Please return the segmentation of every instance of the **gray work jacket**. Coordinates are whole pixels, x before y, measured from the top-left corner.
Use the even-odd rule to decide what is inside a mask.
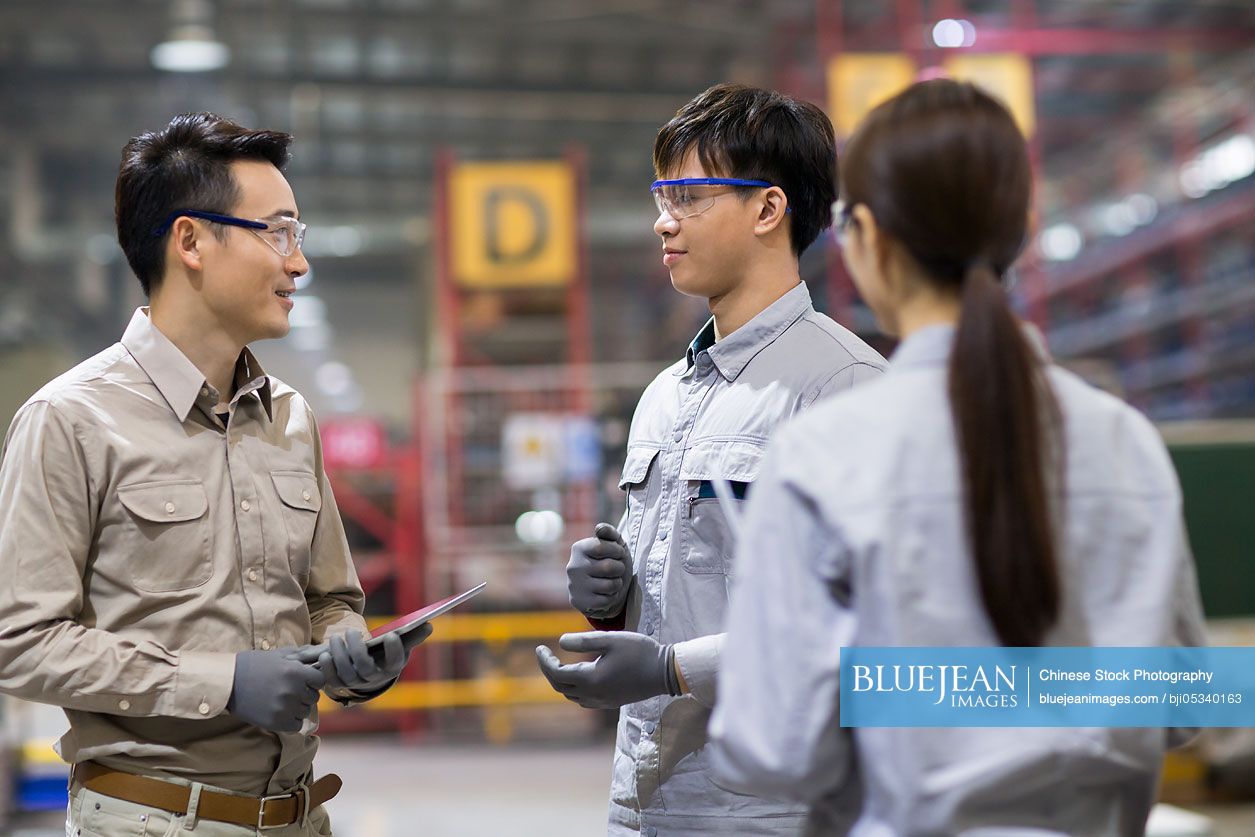
[[[711,757],[722,783],[813,805],[810,833],[826,835],[860,835],[1141,835],[1153,800],[1164,748],[1189,737],[1188,730],[1081,728],[841,728],[838,720],[840,651],[849,646],[987,646],[1001,644],[986,614],[965,534],[961,472],[946,384],[953,327],[936,326],[915,332],[897,349],[886,375],[857,391],[824,403],[779,432],[747,510],[728,621],[720,703],[711,724]],[[1056,367],[1049,367],[1049,380],[1063,416],[1064,465],[1058,557],[1063,593],[1059,620],[1042,644],[1053,646],[1192,646],[1205,644],[1199,595],[1182,521],[1181,495],[1168,453],[1153,426],[1135,410]],[[853,812],[847,801],[861,783],[866,802]]]
[[[627,507],[620,526],[633,560],[634,582],[627,605],[626,628],[676,645],[676,660],[691,693],[676,698],[661,696],[623,707],[618,728],[609,818],[612,835],[640,831],[646,835],[755,834],[796,834],[803,823],[804,807],[729,792],[712,783],[706,748],[706,728],[714,698],[733,545],[726,522],[708,489],[711,478],[725,478],[744,490],[757,478],[759,463],[770,436],[783,422],[822,398],[882,373],[885,359],[850,332],[813,309],[807,287],[800,283],[739,329],[711,346],[711,322],[684,358],[658,376],[645,392],[634,415],[620,486],[627,491]]]

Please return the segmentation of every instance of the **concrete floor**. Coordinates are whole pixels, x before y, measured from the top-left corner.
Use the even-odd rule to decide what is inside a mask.
[[[593,837],[604,834],[611,745],[557,747],[464,745],[453,746],[407,745],[385,738],[359,739],[325,739],[318,760],[318,773],[337,772],[345,781],[344,790],[329,805],[337,837],[494,837]],[[1255,833],[1255,805],[1196,807],[1215,821],[1212,837],[1246,837]],[[64,813],[57,812],[23,816],[2,832],[9,837],[58,837],[63,834]]]
[[[610,744],[573,749],[473,746],[415,748],[381,741],[367,744],[337,741],[320,750],[318,772],[337,772],[346,782],[345,791],[328,805],[337,837],[413,837],[416,833],[436,837],[482,837],[501,834],[522,837],[587,837],[605,833],[611,754]]]

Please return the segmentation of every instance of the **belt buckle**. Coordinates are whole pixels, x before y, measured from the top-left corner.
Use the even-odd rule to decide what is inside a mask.
[[[275,825],[265,825],[264,820],[267,802],[277,801],[296,796],[295,792],[288,793],[272,796],[261,797],[260,800],[258,819],[256,827],[258,831],[263,831],[272,830],[285,827],[292,823],[282,823]]]

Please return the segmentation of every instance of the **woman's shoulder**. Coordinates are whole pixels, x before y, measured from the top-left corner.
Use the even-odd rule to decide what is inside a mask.
[[[1071,371],[1055,366],[1051,368],[1051,383],[1063,416],[1071,475],[1089,474],[1106,486],[1114,478],[1125,483],[1125,487],[1142,491],[1175,490],[1176,476],[1163,437],[1148,416],[1115,395],[1093,386]]]

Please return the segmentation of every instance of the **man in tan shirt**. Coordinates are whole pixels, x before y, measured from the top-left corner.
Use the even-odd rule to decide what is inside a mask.
[[[290,136],[246,129],[211,114],[192,114],[130,141],[124,150],[115,196],[119,241],[151,304],[135,313],[120,342],[48,383],[23,406],[10,426],[0,468],[0,691],[63,707],[71,725],[58,750],[73,767],[67,834],[147,833],[254,834],[259,824],[288,836],[332,833],[321,804],[339,788],[338,778],[312,781],[318,689],[345,703],[371,698],[395,682],[411,649],[392,636],[378,659],[364,648],[363,598],[325,469],[312,410],[297,392],[265,374],[247,344],[287,334],[295,280],[309,269],[300,248],[305,228],[282,170]],[[326,642],[330,651],[311,657],[310,644]]]

